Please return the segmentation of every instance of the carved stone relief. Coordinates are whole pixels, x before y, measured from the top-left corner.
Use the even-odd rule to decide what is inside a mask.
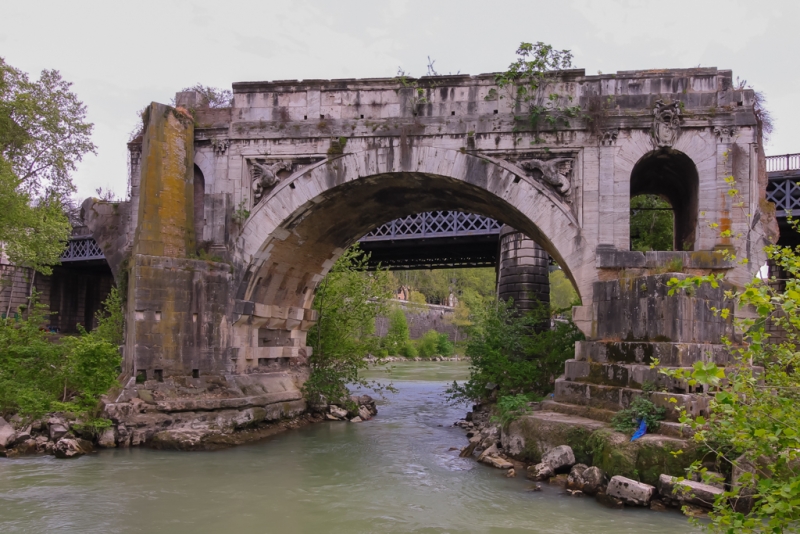
[[[284,161],[261,161],[254,159],[249,161],[249,165],[251,182],[251,188],[253,192],[254,203],[256,203],[281,180],[280,171],[287,171],[291,169],[291,164]]]
[[[615,144],[619,133],[619,129],[611,129],[603,130],[599,135],[599,141],[601,146],[611,146]]]
[[[230,144],[230,140],[224,139],[215,138],[211,140],[211,144],[216,155],[223,155],[226,151]]]
[[[323,159],[322,157],[292,157],[275,159],[264,157],[245,157],[250,179],[251,188],[253,195],[253,205],[257,204],[264,197],[279,183],[304,167]]]
[[[653,141],[657,147],[670,147],[676,142],[680,127],[680,114],[681,116],[680,102],[675,102],[667,104],[662,100],[657,100],[656,105],[653,112],[654,116],[652,133]]]
[[[569,195],[571,188],[571,180],[573,161],[571,158],[559,158],[550,160],[527,159],[516,162],[516,165],[525,171],[527,175],[549,186],[566,201],[570,202]]]
[[[735,139],[736,135],[736,126],[730,126],[728,127],[715,127],[713,131],[717,137],[720,143],[731,143]]]

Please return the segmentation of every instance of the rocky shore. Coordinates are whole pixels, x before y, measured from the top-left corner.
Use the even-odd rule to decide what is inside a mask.
[[[686,515],[702,516],[711,508],[716,497],[725,491],[725,484],[734,484],[742,473],[722,474],[712,462],[703,464],[707,469],[703,480],[684,480],[685,470],[694,460],[704,460],[689,440],[657,434],[648,434],[633,442],[625,435],[614,431],[606,422],[558,412],[558,403],[547,401],[531,404],[532,411],[504,427],[493,420],[490,406],[476,405],[466,418],[453,424],[465,430],[469,442],[461,451],[460,455],[506,471],[506,476],[525,476],[532,481],[560,486],[568,494],[574,496],[593,496],[604,505],[616,508],[632,506],[661,510],[680,507]],[[531,489],[541,489],[541,483]]]
[[[249,376],[243,377],[220,377],[167,379],[163,382],[149,381],[139,384],[133,381],[124,389],[112,392],[101,400],[98,417],[106,421],[102,427],[94,426],[71,414],[49,414],[43,418],[29,421],[16,416],[7,420],[0,418],[0,457],[14,457],[47,453],[60,458],[73,458],[89,453],[98,448],[121,448],[141,446],[184,451],[215,450],[260,440],[280,432],[327,420],[339,420],[357,423],[371,418],[378,413],[374,400],[367,395],[355,396],[330,405],[308,406],[289,376]]]

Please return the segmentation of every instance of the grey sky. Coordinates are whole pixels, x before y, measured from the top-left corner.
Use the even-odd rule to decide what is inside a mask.
[[[88,107],[89,117],[94,124],[98,155],[86,157],[75,177],[81,197],[93,194],[98,185],[124,195],[127,171],[125,142],[136,121],[136,112],[151,101],[168,102],[177,90],[196,83],[229,88],[233,81],[394,76],[399,66],[414,75],[423,75],[429,54],[440,72],[475,74],[502,70],[511,62],[520,41],[542,41],[574,51],[574,64],[590,73],[638,69],[713,66],[730,70],[766,94],[776,127],[766,153],[800,152],[800,109],[794,97],[800,84],[797,55],[800,50],[800,1],[673,0],[668,3],[642,0],[568,0],[556,1],[471,0],[201,1],[57,1],[49,2],[1,0],[0,53],[7,62],[36,76],[43,67],[59,69]]]

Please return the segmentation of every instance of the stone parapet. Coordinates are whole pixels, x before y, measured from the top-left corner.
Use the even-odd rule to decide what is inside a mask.
[[[597,324],[597,337],[602,340],[664,342],[719,343],[723,335],[732,340],[736,338],[732,322],[721,317],[713,309],[728,309],[732,318],[734,310],[733,302],[725,299],[724,291],[731,288],[724,284],[714,289],[707,283],[690,293],[680,292],[670,295],[669,281],[674,278],[685,278],[689,276],[679,273],[662,274],[595,282],[593,290],[595,313]]]

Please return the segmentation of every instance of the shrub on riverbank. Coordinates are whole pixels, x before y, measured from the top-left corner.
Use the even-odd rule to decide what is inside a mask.
[[[37,303],[35,297],[26,318],[17,320],[12,318],[0,320],[0,412],[4,415],[17,414],[24,418],[35,418],[51,411],[67,411],[82,415],[94,409],[99,396],[115,385],[121,359],[115,342],[122,338],[121,303],[118,292],[114,289],[104,304],[104,310],[98,313],[99,326],[95,331],[55,340],[41,325],[46,323],[47,308]]]
[[[521,314],[513,307],[513,302],[500,300],[474,314],[465,353],[471,360],[470,375],[467,381],[461,384],[455,382],[447,391],[450,399],[454,401],[476,401],[485,400],[494,395],[501,397],[532,393],[542,396],[552,391],[555,378],[563,372],[564,362],[574,355],[574,343],[584,337],[572,322],[556,322],[552,328],[542,329],[541,325],[549,320],[549,310],[544,306],[527,314]]]
[[[313,305],[318,314],[318,321],[309,331],[307,339],[313,350],[310,360],[310,376],[303,387],[307,400],[313,404],[342,399],[349,396],[348,384],[370,385],[359,376],[359,371],[367,367],[366,356],[379,352],[382,342],[375,334],[375,317],[387,314],[388,300],[393,293],[388,271],[379,269],[371,272],[366,271],[368,258],[356,245],[345,251],[318,287]]]

